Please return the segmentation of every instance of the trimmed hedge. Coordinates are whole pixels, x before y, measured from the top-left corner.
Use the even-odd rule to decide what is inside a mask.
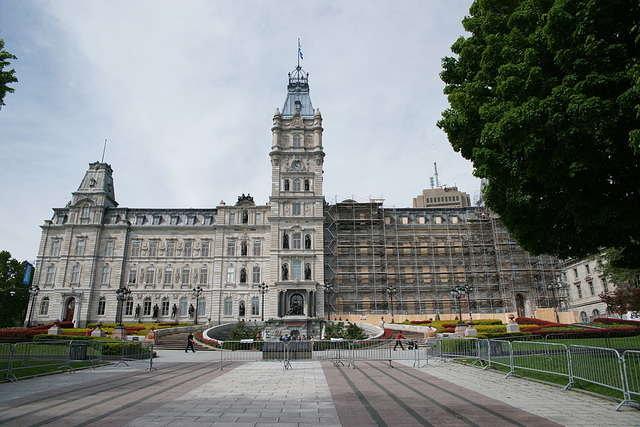
[[[640,328],[640,321],[636,321],[623,319],[601,318],[595,318],[592,323],[598,323],[608,325],[618,325],[622,324],[627,325],[638,327]]]

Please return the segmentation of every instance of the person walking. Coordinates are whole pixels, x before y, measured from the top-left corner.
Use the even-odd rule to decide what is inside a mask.
[[[399,332],[398,333],[396,339],[395,345],[393,350],[395,351],[398,346],[400,346],[403,351],[404,349],[403,344],[401,340],[406,338],[401,334],[403,333]]]
[[[187,353],[189,348],[191,348],[192,352],[195,353],[194,344],[194,337],[192,333],[190,332],[188,336],[188,340],[186,350],[185,348],[185,353]]]

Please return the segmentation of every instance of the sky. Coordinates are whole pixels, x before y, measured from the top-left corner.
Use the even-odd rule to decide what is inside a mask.
[[[297,39],[301,38],[303,69],[309,73],[310,97],[323,116],[324,192],[327,201],[383,199],[385,207],[411,207],[413,198],[429,187],[436,161],[440,185],[457,186],[474,200],[479,196],[480,181],[472,175],[472,165],[452,149],[444,132],[435,125],[448,105],[439,76],[442,57],[451,56],[450,45],[465,34],[461,22],[468,13],[472,0],[240,1],[0,0],[0,36],[5,42],[5,50],[18,57],[7,69],[15,68],[17,80],[0,111],[0,248],[19,260],[35,261],[44,221],[52,218],[54,207],[64,207],[76,191],[90,163],[102,160],[105,138],[104,160],[113,168],[116,199],[122,208],[212,208],[224,201],[233,204],[241,193],[250,193],[257,204],[268,204],[271,179],[270,152],[272,119],[277,107],[282,109],[286,96],[287,74],[297,66]]]

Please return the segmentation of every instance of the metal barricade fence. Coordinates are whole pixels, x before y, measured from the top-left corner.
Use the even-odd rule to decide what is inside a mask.
[[[624,396],[625,394],[625,385],[623,361],[618,351],[614,349],[601,348],[576,345],[570,345],[569,350],[572,378],[581,380],[619,391]]]
[[[22,370],[23,372],[37,368],[53,368],[57,370],[72,370],[69,361],[69,341],[49,341],[45,342],[26,342],[13,345],[12,355],[6,377],[12,380],[16,379],[15,373]]]
[[[511,369],[508,375],[518,374],[517,370],[526,370],[552,374],[569,378],[565,389],[569,387],[572,383],[568,350],[564,344],[539,342],[517,341],[511,341],[512,362]]]
[[[512,363],[512,352],[511,341],[492,339],[486,343],[487,353],[486,366],[482,369],[488,369],[492,368],[492,365],[500,365],[510,369],[511,371]]]
[[[287,366],[287,357],[288,349],[285,343],[280,341],[267,342],[250,340],[244,340],[232,341],[228,340],[221,343],[221,349],[218,351],[219,355],[220,370],[223,370],[223,363],[226,361],[235,361],[240,362],[251,361],[270,360],[283,363],[286,370]]]
[[[0,344],[0,378],[4,379],[8,378],[8,374],[12,361],[13,348],[13,344]]]
[[[625,387],[626,391],[624,399],[618,406],[616,410],[623,406],[633,406],[640,410],[640,351],[636,350],[627,350],[622,354],[623,364],[623,369],[625,381]]]
[[[348,364],[348,366],[352,366],[353,345],[351,341],[338,339],[332,340],[324,340],[314,341],[313,343],[311,360],[323,361],[323,360],[332,362],[334,366],[344,366],[345,360]]]

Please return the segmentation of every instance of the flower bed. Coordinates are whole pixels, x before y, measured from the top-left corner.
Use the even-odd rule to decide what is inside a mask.
[[[640,321],[627,320],[623,319],[601,318],[595,318],[592,323],[595,323],[607,325],[625,325],[634,326],[640,328]]]

